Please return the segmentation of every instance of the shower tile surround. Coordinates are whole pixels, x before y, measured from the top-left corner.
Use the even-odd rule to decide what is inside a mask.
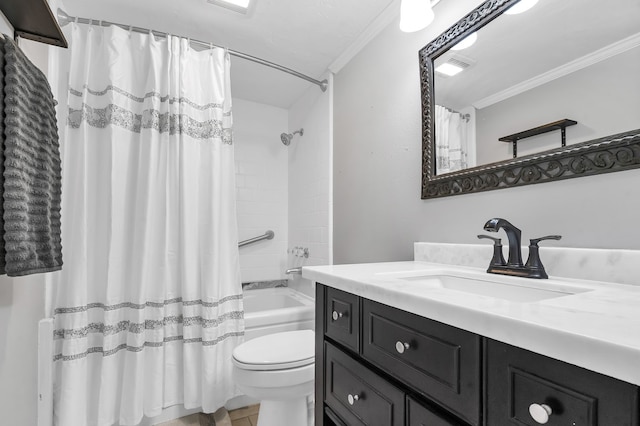
[[[311,285],[297,275],[284,276],[285,269],[295,267],[326,264],[331,262],[331,124],[330,101],[332,91],[331,87],[324,93],[312,87],[288,110],[234,98],[234,136],[236,168],[237,211],[239,236],[240,240],[263,234],[268,228],[276,232],[273,239],[240,248],[240,262],[242,281],[248,283],[286,279],[289,285],[312,294]],[[304,127],[304,136],[296,135],[286,148],[279,139],[280,133]],[[290,250],[295,247],[308,248],[309,257],[294,256]]]
[[[233,102],[235,167],[236,171],[236,206],[238,222],[238,239],[242,240],[262,235],[267,230],[273,230],[275,234],[273,239],[265,240],[240,248],[240,258],[241,278],[243,282],[265,281],[283,279],[287,264],[288,226],[288,152],[280,141],[279,134],[288,129],[288,110],[235,98]]]
[[[289,248],[301,247],[308,250],[308,257],[302,256],[294,250],[288,255],[288,267],[331,264],[332,260],[332,239],[331,235],[332,223],[332,111],[333,76],[326,75],[330,83],[327,92],[320,92],[311,86],[302,98],[290,109],[289,122],[291,129],[305,128],[304,136],[293,140],[288,150],[289,184],[289,225],[288,230]],[[289,286],[313,297],[314,291],[311,282],[302,278],[298,273],[289,276]]]

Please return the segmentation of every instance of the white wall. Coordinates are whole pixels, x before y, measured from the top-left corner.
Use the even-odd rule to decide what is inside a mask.
[[[271,240],[265,240],[240,248],[240,261],[242,282],[246,282],[283,279],[287,263],[288,219],[288,149],[280,141],[280,134],[288,131],[288,111],[284,109],[239,99],[233,99],[234,142],[235,148],[238,229],[240,241],[264,234],[266,230],[273,230],[276,236]]]
[[[474,243],[486,220],[496,216],[504,217],[523,229],[523,239],[552,234],[563,234],[562,246],[579,247],[640,249],[640,231],[636,217],[640,208],[640,170],[628,171],[517,188],[429,200],[420,200],[421,168],[421,119],[418,50],[479,4],[478,0],[446,0],[435,7],[436,20],[424,31],[411,34],[400,33],[397,21],[393,22],[335,76],[334,113],[334,257],[335,263],[402,260],[412,259],[412,243],[416,241]]]
[[[37,337],[38,321],[44,317],[44,280],[42,274],[32,276],[11,278],[4,276],[0,277],[0,413],[2,413],[2,424],[13,425],[37,425]]]
[[[304,128],[304,135],[295,137],[288,149],[289,179],[289,248],[300,247],[309,248],[309,258],[300,257],[290,253],[288,259],[289,267],[331,264],[332,260],[331,229],[332,212],[331,205],[332,193],[331,189],[332,169],[331,153],[332,145],[332,112],[333,80],[329,75],[329,86],[326,92],[321,92],[316,85],[309,88],[301,98],[289,109],[289,127],[291,131]],[[302,279],[299,275],[291,275],[289,285],[313,296],[313,291],[310,280]]]
[[[38,321],[44,317],[45,292],[44,273],[22,277],[14,277],[0,276],[0,411],[2,418],[0,423],[8,425],[37,425],[37,335]],[[20,39],[20,46],[25,53],[43,72],[47,73],[48,50],[47,46]],[[0,31],[5,34],[14,34],[12,29],[0,12]]]

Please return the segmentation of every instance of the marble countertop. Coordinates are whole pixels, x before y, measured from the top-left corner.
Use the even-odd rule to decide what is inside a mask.
[[[640,386],[640,286],[635,286],[565,278],[559,279],[537,280],[488,274],[481,268],[449,265],[419,261],[304,267],[302,277],[360,296],[497,340],[595,371]],[[520,302],[426,285],[419,280],[409,280],[405,278],[430,275],[455,275],[493,282],[502,282],[529,288],[560,288],[569,293],[580,292],[536,301]]]

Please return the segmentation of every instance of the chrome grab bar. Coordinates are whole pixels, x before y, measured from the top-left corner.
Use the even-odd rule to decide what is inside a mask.
[[[260,241],[266,239],[273,239],[274,235],[275,235],[273,231],[271,230],[267,230],[264,235],[259,236],[242,241],[238,243],[238,247],[240,247]]]

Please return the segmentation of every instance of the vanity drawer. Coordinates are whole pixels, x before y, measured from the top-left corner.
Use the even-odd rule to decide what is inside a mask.
[[[553,359],[495,341],[489,340],[487,346],[487,390],[486,401],[488,425],[521,425],[533,426],[544,424],[551,426],[569,425],[590,426],[637,426],[639,410],[638,403],[638,390],[636,386]],[[530,411],[531,404],[538,404],[533,409],[540,412],[538,420],[534,419]],[[543,404],[550,410],[551,414],[546,414]]]
[[[411,397],[407,397],[407,407],[406,405],[407,426],[461,426],[461,423],[448,420],[425,407]]]
[[[325,403],[349,426],[365,425],[380,426],[404,426],[404,393],[346,354],[329,343],[325,343]]]
[[[359,320],[360,316],[359,299],[357,296],[333,288],[327,287],[325,310],[325,331],[326,335],[352,349],[353,351],[358,352],[359,348]]]
[[[481,338],[475,334],[369,300],[363,300],[362,356],[390,374],[459,416],[473,425],[480,425],[480,389],[481,371],[480,366]]]

